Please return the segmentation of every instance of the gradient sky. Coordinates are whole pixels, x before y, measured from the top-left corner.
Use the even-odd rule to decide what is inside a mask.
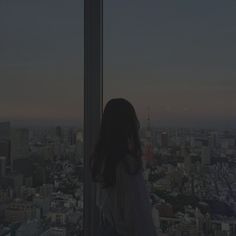
[[[133,103],[140,119],[144,120],[147,115],[147,107],[150,107],[152,123],[166,125],[202,125],[231,126],[235,124],[236,114],[236,0],[104,0],[104,102],[113,97],[125,97]],[[0,7],[0,116],[0,120],[8,119],[15,120],[69,120],[73,121],[82,119],[83,106],[83,2],[79,0],[0,0]]]

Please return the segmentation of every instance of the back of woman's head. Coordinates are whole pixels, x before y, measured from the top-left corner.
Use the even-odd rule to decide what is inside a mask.
[[[120,98],[116,98],[109,101],[105,107],[103,114],[102,119],[99,137],[93,154],[91,157],[91,162],[92,176],[95,181],[102,182],[105,187],[113,186],[116,181],[116,168],[119,163],[123,162],[127,168],[127,172],[134,173],[141,169],[141,148],[139,136],[139,122],[137,118],[136,113],[133,107],[127,100]],[[128,155],[133,157],[133,168],[128,164],[127,157]]]

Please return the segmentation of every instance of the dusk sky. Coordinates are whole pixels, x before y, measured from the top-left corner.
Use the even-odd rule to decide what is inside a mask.
[[[206,125],[225,126],[235,126],[236,114],[236,0],[104,0],[104,102],[113,97],[125,97],[133,103],[140,119],[144,120],[147,115],[147,107],[150,107],[152,124],[168,125],[193,126]],[[29,121],[81,121],[83,116],[83,2],[79,0],[0,0],[0,120]]]

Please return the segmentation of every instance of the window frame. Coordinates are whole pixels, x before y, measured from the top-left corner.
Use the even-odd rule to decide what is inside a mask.
[[[92,181],[89,164],[89,158],[96,142],[99,130],[103,107],[103,0],[84,0],[84,186],[83,197],[84,204],[83,213],[84,211],[83,228],[84,236],[95,236],[97,232],[98,222],[98,210],[96,206],[96,196],[95,185]]]

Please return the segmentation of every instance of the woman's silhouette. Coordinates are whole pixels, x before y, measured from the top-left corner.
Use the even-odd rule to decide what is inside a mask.
[[[91,166],[92,176],[97,185],[97,204],[100,210],[101,216],[100,229],[99,236],[152,236],[156,235],[151,213],[151,208],[142,172],[141,146],[139,136],[139,122],[137,118],[136,113],[132,105],[126,99],[118,98],[109,101],[104,109],[98,141],[91,157]]]

